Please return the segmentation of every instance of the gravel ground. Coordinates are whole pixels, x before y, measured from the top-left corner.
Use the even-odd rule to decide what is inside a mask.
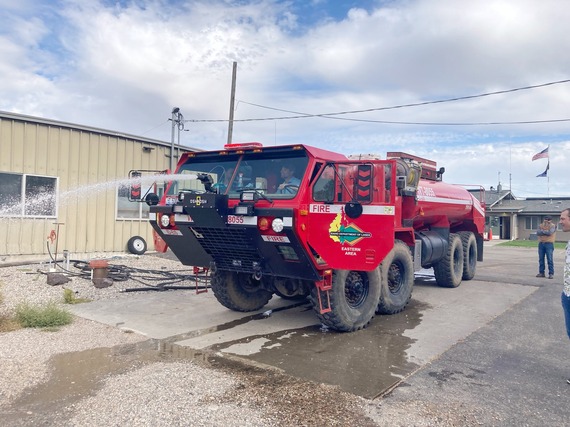
[[[389,398],[370,401],[344,392],[337,387],[307,382],[287,376],[278,371],[253,367],[234,360],[182,358],[158,353],[159,344],[135,333],[75,317],[72,324],[53,331],[22,329],[0,334],[0,418],[6,426],[52,425],[73,426],[164,426],[181,425],[204,426],[346,426],[439,426],[478,425],[476,418],[457,413],[455,407],[442,414],[440,409],[427,407],[419,402],[390,402]],[[19,303],[42,304],[52,300],[63,307],[63,289],[71,289],[76,297],[94,300],[129,297],[136,294],[121,290],[145,286],[141,281],[155,286],[160,272],[180,271],[180,264],[176,261],[148,255],[117,257],[109,260],[117,277],[122,277],[127,267],[132,274],[129,280],[116,282],[108,288],[96,288],[80,264],[70,267],[72,281],[52,287],[46,283],[48,265],[31,265],[0,268],[0,315],[10,314]],[[175,285],[194,285],[195,281],[182,281]]]

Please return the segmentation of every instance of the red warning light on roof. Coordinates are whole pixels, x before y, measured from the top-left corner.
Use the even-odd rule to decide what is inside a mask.
[[[259,142],[246,142],[244,143],[237,143],[225,144],[223,149],[230,150],[246,149],[253,148],[262,148],[263,144]]]

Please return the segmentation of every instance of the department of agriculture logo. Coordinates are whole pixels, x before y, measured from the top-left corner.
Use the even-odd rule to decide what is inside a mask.
[[[345,244],[346,243],[353,246],[365,238],[369,238],[372,234],[369,232],[365,232],[353,223],[347,224],[346,218],[344,214],[344,209],[339,213],[338,213],[333,221],[330,225],[329,230],[329,235],[332,240],[341,244]]]

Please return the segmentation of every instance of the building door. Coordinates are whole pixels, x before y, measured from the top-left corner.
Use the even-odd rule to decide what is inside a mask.
[[[500,238],[504,240],[510,240],[511,238],[511,217],[500,217]]]

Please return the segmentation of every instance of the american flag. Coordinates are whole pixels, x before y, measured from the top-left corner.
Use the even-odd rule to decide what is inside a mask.
[[[536,154],[532,157],[532,161],[543,158],[549,158],[549,147],[547,147],[547,148]]]
[[[539,177],[547,177],[548,175],[549,165],[549,161],[546,168],[546,170],[544,172],[536,176]]]

